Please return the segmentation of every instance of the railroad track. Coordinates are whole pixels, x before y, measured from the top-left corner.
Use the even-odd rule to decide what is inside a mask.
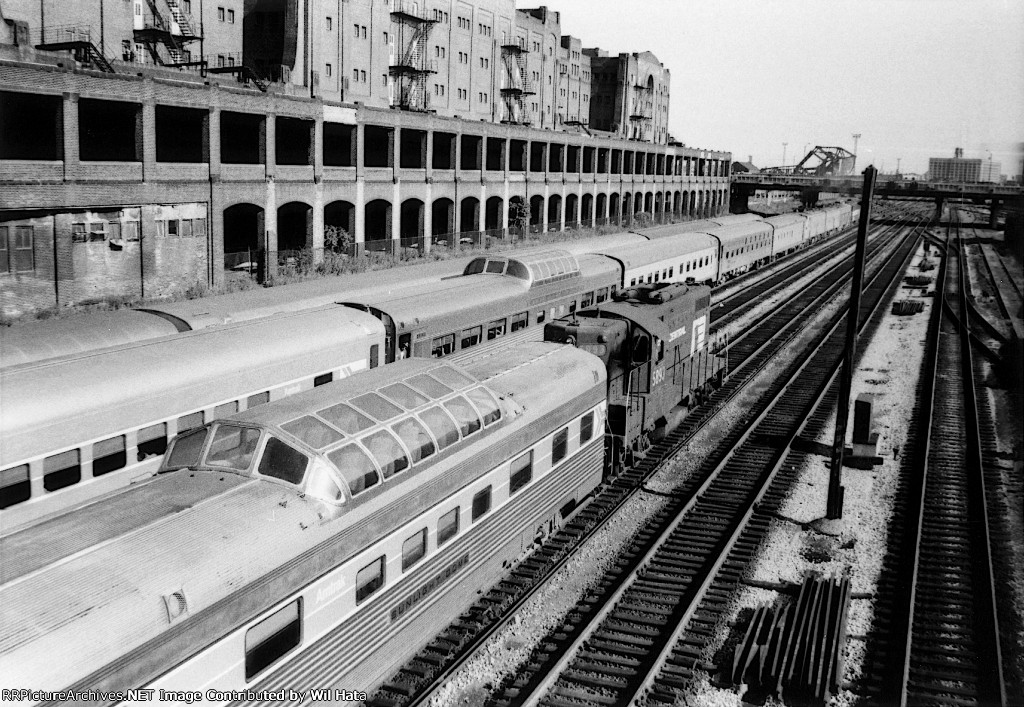
[[[667,523],[649,523],[644,533],[658,536],[642,554],[637,547],[634,567],[607,581],[608,598],[597,605],[596,593],[585,600],[589,616],[575,628],[569,621],[558,632],[575,634],[570,644],[547,646],[551,653],[563,657],[554,665],[536,669],[537,681],[530,680],[526,669],[491,703],[501,705],[632,704],[640,700],[672,704],[709,655],[718,625],[726,616],[730,600],[797,468],[788,459],[788,446],[810,421],[821,421],[834,403],[832,385],[845,341],[841,318],[836,315],[817,338],[811,352],[793,363],[771,383],[751,421],[728,434],[725,454],[709,462],[673,494],[679,498],[663,514],[672,518]],[[907,238],[866,287],[865,304],[868,312],[882,312],[881,304],[907,265],[917,243],[917,238]]]
[[[990,496],[983,457],[994,444],[990,421],[979,418],[979,406],[988,415],[986,395],[975,386],[975,365],[969,339],[968,281],[965,254],[957,229],[955,236],[947,232],[946,252],[936,283],[943,304],[934,307],[910,438],[915,440],[913,451],[904,458],[889,542],[890,551],[876,594],[876,622],[869,645],[868,681],[861,689],[869,698],[900,705],[1008,705],[1007,688],[1002,657],[988,505]]]
[[[642,486],[644,479],[658,469],[661,461],[672,456],[693,433],[705,425],[739,387],[738,379],[748,376],[746,370],[740,376],[734,375],[723,389],[716,392],[708,403],[689,417],[682,426],[662,442],[639,464],[604,487],[594,500],[471,609],[465,613],[443,634],[430,643],[419,656],[377,693],[371,703],[381,705],[420,704],[489,636],[498,630],[516,609],[528,600],[534,591],[566,561],[574,550]],[[756,353],[744,367],[752,372],[764,367],[778,349],[802,328],[794,319],[787,327],[772,321],[764,322],[760,345],[751,347]],[[845,279],[838,268],[814,288],[808,288],[796,298],[797,302],[787,305],[791,320],[799,313],[819,309]],[[895,250],[897,245],[889,243],[885,250]],[[917,240],[918,228],[908,241]],[[831,288],[823,284],[825,279],[832,282]]]

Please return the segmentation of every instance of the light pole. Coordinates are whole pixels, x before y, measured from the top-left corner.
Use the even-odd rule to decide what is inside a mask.
[[[897,166],[896,175],[898,179],[900,175],[900,168],[901,158],[897,158]]]
[[[852,136],[854,140],[854,145],[853,156],[854,154],[853,163],[853,172],[855,173],[856,168],[857,148],[858,142],[861,135],[860,133],[854,133]]]
[[[785,168],[786,156],[786,149],[788,144],[787,142],[783,142],[783,155],[782,164],[783,168]]]

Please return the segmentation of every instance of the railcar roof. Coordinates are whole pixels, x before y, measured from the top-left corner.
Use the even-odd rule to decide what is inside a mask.
[[[178,318],[194,329],[215,325],[264,317],[283,312],[297,311],[360,298],[367,293],[392,292],[415,286],[421,287],[431,282],[442,287],[443,278],[460,275],[468,259],[454,259],[326,278],[268,288],[259,287],[234,293],[179,302],[151,304],[146,309]]]
[[[772,229],[771,226],[762,221],[743,223],[717,227],[707,230],[707,233],[718,237],[723,243],[723,245],[737,241],[741,241],[745,238],[763,234],[771,233]]]
[[[627,268],[635,268],[650,264],[664,261],[670,254],[674,257],[685,257],[689,254],[715,248],[717,243],[711,236],[705,233],[684,232],[671,237],[654,240],[645,243],[604,250],[603,253],[623,262]]]
[[[0,327],[0,366],[6,367],[121,345],[147,339],[176,334],[179,330],[172,322],[148,313],[130,310],[82,313],[73,317],[53,319],[25,323],[10,327]]]
[[[636,227],[630,230],[633,233],[641,234],[652,239],[663,238],[689,232],[698,232],[713,227],[758,221],[762,218],[754,214],[748,213],[746,214],[732,214],[719,216],[712,219],[702,219],[693,221],[645,227]]]
[[[228,326],[143,341],[118,348],[0,370],[0,384],[5,400],[0,407],[0,464],[8,464],[70,444],[94,438],[104,438],[122,430],[135,428],[149,420],[166,418],[168,409],[183,410],[207,407],[215,400],[236,399],[239,389],[270,377],[284,382],[297,363],[315,359],[315,353],[332,348],[340,352],[357,345],[364,359],[369,353],[361,348],[371,332],[383,333],[381,323],[369,313],[335,306],[306,312],[284,315],[245,325]]]
[[[766,222],[778,227],[782,227],[790,225],[794,223],[801,223],[806,221],[807,217],[801,214],[792,213],[794,214],[783,214],[770,217],[765,219]]]

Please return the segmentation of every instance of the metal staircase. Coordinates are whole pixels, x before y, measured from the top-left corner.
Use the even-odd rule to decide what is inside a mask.
[[[644,140],[648,140],[652,127],[654,90],[653,85],[643,85],[639,83],[633,86],[632,105],[629,117],[630,121],[630,137]]]
[[[137,27],[134,31],[135,41],[145,46],[155,64],[173,67],[195,66],[204,63],[191,61],[186,45],[201,38],[197,31],[195,22],[182,8],[178,0],[163,0],[163,5],[158,4],[158,0],[146,0],[150,12],[144,16],[141,28]]]
[[[390,57],[389,74],[396,87],[396,99],[392,101],[394,106],[405,110],[418,111],[426,111],[430,110],[427,88],[427,76],[432,73],[436,73],[436,63],[428,59],[428,39],[436,20],[428,17],[425,10],[421,10],[418,2],[409,2],[405,0],[394,0],[394,6],[390,16],[397,25],[396,42],[397,52]]]
[[[526,48],[522,43],[504,44],[501,48],[502,55],[504,86],[500,89],[504,104],[504,114],[501,122],[505,123],[526,125],[531,122],[525,103],[525,96],[535,94],[535,90],[527,74]]]
[[[86,67],[94,67],[99,70],[108,73],[116,73],[111,62],[96,45],[92,43],[90,28],[70,25],[59,26],[46,28],[45,33],[41,31],[32,43],[36,49],[47,51],[66,51],[71,52],[76,62]]]

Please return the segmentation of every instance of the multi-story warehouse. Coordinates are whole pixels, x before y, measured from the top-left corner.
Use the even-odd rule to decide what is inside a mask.
[[[964,158],[962,148],[956,148],[954,158],[929,158],[929,179],[933,181],[961,183],[1000,183],[1001,163],[990,160],[972,159]]]
[[[318,258],[325,246],[325,231],[349,234],[353,251],[419,249],[483,236],[504,238],[524,225],[547,232],[582,223],[625,222],[641,211],[658,218],[719,214],[727,203],[729,154],[670,145],[660,120],[628,142],[629,123],[605,132],[580,130],[592,118],[593,58],[576,38],[561,35],[558,14],[546,9],[516,10],[510,1],[412,3],[372,0],[304,3],[299,0],[148,0],[119,3],[0,0],[0,100],[0,287],[5,317],[34,308],[114,296],[157,296],[223,282],[226,270],[259,259],[269,272],[304,248]],[[654,85],[663,86],[667,118],[667,73],[659,66]],[[626,59],[635,82],[643,63]],[[651,108],[661,105],[660,91],[652,91]]]

